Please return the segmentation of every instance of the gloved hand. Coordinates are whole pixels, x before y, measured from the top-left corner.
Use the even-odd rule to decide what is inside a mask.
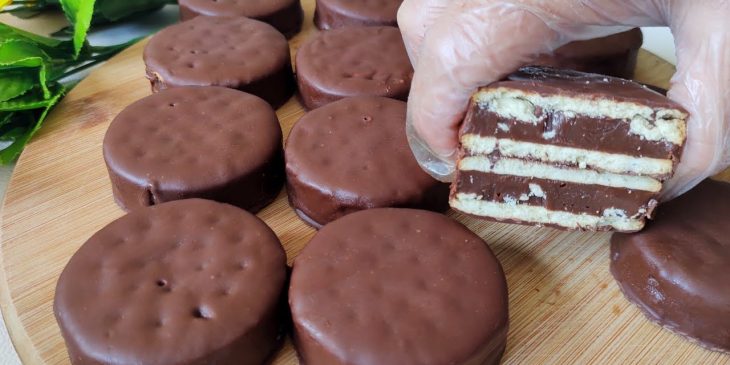
[[[730,165],[730,21],[730,1],[718,0],[689,1],[685,0],[405,0],[398,12],[398,20],[415,72],[408,104],[407,128],[411,146],[420,164],[430,173],[441,180],[448,181],[453,174],[459,126],[471,95],[477,88],[500,79],[533,59],[539,54],[551,51],[571,41],[604,36],[638,26],[669,25],[675,37],[678,65],[668,96],[686,108],[691,115],[688,125],[688,137],[683,158],[674,177],[666,186],[663,198],[668,199],[680,194]]]

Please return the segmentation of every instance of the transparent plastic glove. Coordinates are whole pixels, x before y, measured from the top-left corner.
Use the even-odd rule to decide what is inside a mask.
[[[407,129],[411,146],[420,164],[437,179],[448,181],[452,177],[456,155],[458,129],[471,94],[479,87],[500,79],[542,53],[551,51],[571,41],[600,37],[626,30],[632,27],[668,25],[675,36],[678,66],[668,95],[692,113],[688,125],[688,136],[683,159],[674,177],[666,186],[664,197],[671,198],[691,188],[705,178],[718,172],[730,165],[730,21],[730,2],[722,0],[687,1],[682,0],[405,0],[398,13],[398,20],[415,72],[408,107]]]

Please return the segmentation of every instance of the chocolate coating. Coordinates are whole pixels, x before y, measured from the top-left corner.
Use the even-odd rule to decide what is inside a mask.
[[[730,183],[706,180],[684,195],[661,206],[654,220],[642,232],[630,235],[616,233],[611,239],[611,272],[627,299],[639,307],[649,319],[674,332],[687,337],[710,349],[730,352],[730,249]]]
[[[411,65],[399,30],[393,27],[348,27],[320,33],[302,45],[296,56],[297,78],[301,100],[304,106],[311,110],[345,97],[364,95],[381,96],[402,100],[407,99],[414,70]]]
[[[380,25],[397,27],[397,12],[403,0],[317,0],[314,18],[314,22],[317,27],[322,30],[326,30],[352,26],[376,26]]]
[[[611,207],[625,211],[631,216],[638,214],[642,209],[646,211],[646,215],[651,217],[656,204],[655,193],[637,190],[631,190],[600,185],[570,183],[561,181],[528,177],[522,177],[511,175],[501,175],[476,171],[459,171],[453,186],[454,191],[465,193],[474,193],[481,196],[486,200],[495,201],[501,201],[504,196],[511,196],[517,199],[526,191],[530,191],[529,184],[537,184],[544,192],[544,196],[527,196],[527,200],[520,201],[521,204],[544,207],[552,211],[562,211],[571,213],[600,215],[605,207]]]
[[[289,135],[285,152],[288,191],[290,203],[309,224],[319,227],[342,216],[359,210],[381,207],[408,207],[444,211],[448,208],[448,185],[435,180],[420,168],[409,147],[405,132],[406,103],[382,97],[362,96],[343,99],[314,110],[304,115],[296,124]]]
[[[303,11],[299,0],[178,0],[181,20],[185,21],[201,15],[210,16],[239,16],[251,18],[265,22],[273,26],[288,38],[297,34],[301,29],[303,21]]]
[[[549,140],[551,145],[623,154],[638,157],[646,157],[679,161],[682,151],[682,147],[661,141],[651,141],[630,133],[630,121],[607,118],[594,118],[578,115],[568,118],[555,113],[552,118],[561,120],[560,124],[554,122],[551,126],[555,136]],[[464,123],[462,130],[464,134],[470,133],[499,138],[506,138],[535,143],[544,143],[546,139],[542,136],[546,128],[542,125],[526,125],[522,122],[507,119],[477,106],[471,106],[468,114],[471,120],[476,122]],[[499,129],[498,125],[506,125],[509,130]]]
[[[686,113],[685,109],[665,96],[645,86],[635,82],[607,76],[541,67],[525,67],[508,76],[507,80],[490,85],[489,88],[500,87],[521,90],[548,96],[561,96],[600,99],[612,102],[629,102],[654,108],[662,108],[675,109]],[[660,141],[650,141],[631,134],[629,121],[606,118],[591,118],[583,116],[567,117],[558,115],[550,117],[562,121],[551,125],[555,135],[549,143],[559,146],[573,147],[612,153],[620,153],[632,156],[668,159],[678,162],[682,154],[683,146]],[[508,120],[471,103],[465,122],[461,129],[461,134],[473,133],[485,136],[516,139],[529,142],[544,143],[542,135],[545,131],[540,125],[530,127],[522,123]],[[503,123],[509,127],[509,132],[498,128],[498,123]]]
[[[638,53],[643,43],[643,35],[639,28],[634,29],[605,37],[581,41],[572,42],[556,50],[551,54],[541,55],[532,64],[607,75],[629,79],[633,78],[636,66]]]
[[[524,90],[544,95],[584,96],[589,95],[594,99],[604,99],[614,102],[632,102],[654,108],[665,108],[681,110],[686,112],[682,107],[665,96],[639,83],[618,78],[569,70],[562,70],[546,67],[524,67],[508,76],[507,80],[499,82],[500,86]]]
[[[259,21],[242,17],[214,17],[200,16],[191,20],[167,27],[152,37],[144,50],[147,77],[151,82],[153,92],[172,87],[187,86],[221,86],[236,89],[259,96],[276,108],[284,104],[295,91],[295,86],[290,57],[289,46],[284,36],[270,25]]]
[[[282,133],[277,117],[269,105],[258,97],[235,90],[218,87],[181,87],[163,91],[144,98],[128,106],[114,119],[106,133],[103,144],[104,157],[111,180],[115,199],[122,208],[129,210],[173,200],[197,197],[230,203],[253,212],[260,210],[274,200],[284,184]]]
[[[484,241],[461,224],[440,214],[418,210],[385,208],[367,210],[348,215],[322,228],[295,260],[289,291],[289,299],[295,330],[295,344],[303,364],[393,365],[470,364],[498,364],[505,346],[508,324],[508,302],[506,281],[501,266]]]
[[[54,310],[73,365],[123,364],[263,364],[281,341],[282,318],[278,310],[286,278],[286,257],[277,237],[261,220],[249,213],[229,205],[198,199],[171,202],[132,212],[111,223],[93,235],[73,256],[61,274],[55,291]]]

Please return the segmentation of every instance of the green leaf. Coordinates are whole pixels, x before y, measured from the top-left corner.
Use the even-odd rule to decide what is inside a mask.
[[[54,93],[52,97],[46,101],[46,105],[39,109],[15,111],[10,113],[4,117],[0,114],[0,164],[6,164],[15,161],[27,143],[40,128],[51,108],[61,99],[65,92],[65,88],[59,84],[54,89]]]
[[[46,37],[45,37],[10,26],[0,22],[0,42],[11,40],[27,40],[43,46],[52,48],[57,47],[66,42],[62,40]]]
[[[17,77],[22,77],[25,80],[30,79],[39,83],[43,94],[43,99],[51,96],[46,84],[47,74],[46,62],[49,62],[49,57],[40,49],[35,45],[22,40],[13,40],[0,43],[0,71],[0,82],[4,85],[10,86],[17,81]],[[19,72],[25,72],[25,75],[19,76]],[[28,90],[27,85],[23,92]],[[8,99],[0,97],[3,101]]]
[[[73,42],[70,40],[60,40],[41,36],[31,33],[0,23],[0,44],[15,42],[24,42],[35,45],[35,47],[41,50],[51,58],[66,58],[73,59]]]
[[[93,15],[96,0],[62,0],[61,4],[65,14],[74,27],[74,35],[73,37],[74,51],[75,57],[79,55],[83,47],[86,43],[86,39]]]
[[[38,83],[38,79],[33,74],[21,69],[22,70],[4,70],[0,79],[0,102],[6,101],[22,95],[29,90],[32,89],[34,85]]]
[[[0,112],[7,111],[31,110],[46,107],[52,100],[54,96],[55,96],[65,88],[57,83],[52,83],[50,89],[51,97],[47,98],[43,97],[42,92],[38,86],[15,98],[0,102]]]

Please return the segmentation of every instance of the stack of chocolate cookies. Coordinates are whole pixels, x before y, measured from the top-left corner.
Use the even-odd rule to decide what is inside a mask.
[[[651,217],[664,181],[670,178],[680,158],[685,140],[687,111],[662,95],[634,82],[600,75],[537,67],[527,67],[501,81],[481,89],[474,95],[460,132],[460,151],[457,172],[450,199],[451,206],[467,214],[504,221],[589,230],[615,230],[629,232],[641,230],[647,217]]]

